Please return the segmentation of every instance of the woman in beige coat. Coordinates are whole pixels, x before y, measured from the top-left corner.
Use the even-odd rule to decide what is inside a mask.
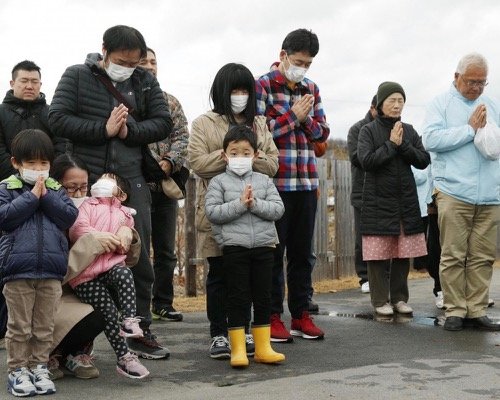
[[[198,254],[207,259],[209,269],[206,281],[207,312],[212,340],[210,348],[210,357],[217,359],[226,359],[230,357],[229,343],[227,339],[226,292],[222,260],[222,253],[212,235],[210,223],[205,216],[205,197],[208,185],[211,178],[225,171],[226,164],[222,157],[223,140],[230,127],[242,124],[250,126],[257,137],[258,153],[253,165],[255,171],[274,176],[278,168],[278,153],[264,116],[256,116],[255,81],[249,69],[240,64],[230,63],[222,67],[218,72],[212,85],[210,96],[213,106],[212,110],[200,116],[193,121],[188,147],[188,157],[191,168],[200,179],[197,180],[196,219]],[[254,348],[252,335],[247,334],[247,353],[253,356]]]

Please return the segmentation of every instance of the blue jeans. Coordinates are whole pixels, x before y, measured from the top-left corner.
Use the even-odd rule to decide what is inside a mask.
[[[163,192],[151,192],[152,198],[151,216],[152,228],[152,242],[154,257],[153,267],[155,276],[153,287],[153,297],[152,302],[154,307],[158,309],[172,306],[174,294],[173,283],[174,270],[177,264],[177,258],[175,252],[175,246],[178,206],[177,200],[168,198]]]
[[[313,266],[311,262],[312,242],[317,204],[317,192],[315,191],[279,192],[285,207],[285,214],[276,224],[280,245],[276,247],[273,271],[273,277],[271,297],[271,313],[283,313],[283,305],[285,289],[283,255],[286,250],[287,266],[288,305],[292,318],[300,318],[303,311],[308,311],[309,294],[311,286],[311,276]]]

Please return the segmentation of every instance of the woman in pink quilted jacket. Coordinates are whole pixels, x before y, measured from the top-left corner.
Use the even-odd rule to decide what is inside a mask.
[[[80,299],[102,313],[106,322],[104,330],[106,336],[117,356],[117,372],[130,378],[139,379],[146,377],[150,373],[129,350],[125,340],[126,337],[142,337],[143,333],[139,326],[139,320],[136,316],[135,290],[132,272],[125,264],[126,257],[131,243],[130,230],[134,225],[133,210],[123,205],[130,193],[130,183],[116,174],[104,173],[91,188],[91,196],[79,208],[79,214],[76,221],[69,231],[69,238],[72,243],[76,242],[82,236],[90,232],[108,232],[117,235],[120,239],[121,243],[117,251],[101,254],[84,270],[69,282],[75,293]],[[118,301],[119,311],[110,293],[110,287],[118,294]],[[122,322],[119,321],[119,312],[122,316]]]

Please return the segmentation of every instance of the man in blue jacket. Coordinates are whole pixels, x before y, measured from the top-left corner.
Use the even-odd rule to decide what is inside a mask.
[[[486,59],[480,54],[472,53],[463,57],[458,64],[451,87],[448,91],[435,98],[428,108],[423,133],[423,143],[432,156],[432,173],[434,180],[434,195],[437,203],[441,248],[440,275],[446,313],[445,330],[460,331],[466,323],[474,327],[487,330],[500,330],[500,325],[491,321],[486,315],[489,290],[496,253],[496,238],[500,199],[500,160],[489,160],[483,157],[474,144],[475,134],[488,123],[500,124],[500,103],[482,94],[487,82],[488,67]]]

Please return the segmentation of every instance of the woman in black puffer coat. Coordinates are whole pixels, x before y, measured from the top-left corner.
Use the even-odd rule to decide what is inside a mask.
[[[415,183],[411,169],[412,165],[419,169],[424,169],[430,162],[430,155],[424,148],[420,138],[412,126],[401,122],[401,115],[406,99],[404,89],[396,82],[384,82],[379,86],[377,94],[377,118],[362,128],[358,140],[358,158],[362,167],[366,172],[363,186],[361,220],[363,258],[368,264],[368,274],[370,285],[371,301],[377,313],[381,315],[392,315],[394,311],[408,315],[413,311],[407,303],[409,297],[407,279],[409,268],[409,258],[426,255],[426,245]]]

